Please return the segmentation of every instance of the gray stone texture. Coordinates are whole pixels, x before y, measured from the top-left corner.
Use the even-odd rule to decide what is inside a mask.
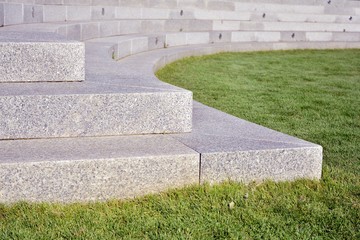
[[[66,6],[52,5],[44,5],[43,8],[43,18],[44,22],[59,22],[66,21]]]
[[[81,24],[70,24],[65,26],[66,28],[66,38],[68,39],[75,40],[79,41],[82,40],[82,34],[81,30],[82,30]]]
[[[151,50],[159,49],[164,48],[165,44],[166,44],[165,41],[166,36],[163,34],[159,34],[157,35],[153,35],[148,37],[148,49]]]
[[[132,137],[115,137],[93,138],[30,140],[0,141],[0,149],[2,153],[0,157],[0,202],[30,201],[35,202],[49,201],[55,202],[95,201],[117,198],[128,198],[151,193],[155,193],[172,188],[198,183],[199,177],[199,154],[169,137],[161,136],[134,136]]]
[[[114,7],[102,6],[94,6],[93,8],[92,6],[91,19],[94,20],[110,20],[115,18],[115,9]]]
[[[66,20],[69,21],[87,21],[91,20],[91,7],[87,6],[68,6],[67,9],[67,16]]]
[[[23,23],[24,12],[23,5],[21,4],[14,4],[4,3],[0,3],[0,6],[1,4],[0,11],[2,8],[2,14],[0,14],[1,17],[2,15],[2,24],[0,25],[6,26],[8,25],[19,24]]]
[[[99,28],[100,32],[100,36],[103,37],[114,36],[119,34],[119,25],[120,25],[118,21],[106,21],[104,22],[100,22]]]
[[[48,138],[53,137],[105,136],[110,135],[121,135],[155,133],[191,132],[192,96],[190,92],[175,92],[139,88],[96,84],[91,81],[87,84],[41,84],[32,84],[26,87],[3,84],[0,99],[0,139]]]
[[[126,198],[161,191],[168,188],[201,182],[215,183],[230,180],[246,182],[270,179],[280,181],[302,178],[320,179],[321,175],[322,147],[231,116],[195,102],[193,110],[192,93],[159,81],[152,72],[182,57],[211,54],[221,52],[299,49],[360,48],[359,4],[333,0],[331,6],[319,0],[269,0],[216,1],[212,0],[137,0],[10,0],[0,3],[0,25],[14,25],[0,29],[0,43],[2,55],[0,71],[8,80],[0,80],[0,171],[0,202],[29,201],[62,201],[66,202],[102,200],[113,198]],[[86,41],[86,82],[47,82],[52,81],[68,81],[54,76],[59,73],[68,76],[76,57],[70,54],[83,54],[82,44],[61,39],[55,40],[45,33],[35,33],[43,39],[28,34],[24,42],[24,36],[7,36],[11,30],[22,32],[56,32],[70,39]],[[37,77],[25,77],[30,81],[48,81],[39,83],[4,83],[27,71],[39,75],[41,67],[52,72],[52,76],[46,76],[46,71]],[[14,59],[15,65],[9,67],[9,59],[19,52],[24,55]],[[167,133],[147,136],[107,136],[114,135],[148,134]],[[61,66],[52,59],[55,55]],[[5,140],[19,138],[28,140]],[[83,55],[78,60],[83,64]],[[56,137],[77,137],[65,139]]]
[[[85,74],[84,66],[85,62],[84,44],[77,42],[71,42],[63,39],[53,34],[43,33],[25,33],[5,32],[0,35],[0,63],[0,82],[32,82],[71,81],[80,81],[84,80]]]
[[[87,23],[81,24],[81,40],[83,41],[91,39],[98,38],[100,37],[100,26],[98,22],[91,22]]]
[[[216,183],[228,180],[245,182],[258,181],[269,179],[277,181],[292,180],[300,178],[305,178],[318,179],[321,177],[322,155],[322,150],[321,146],[309,143],[237,118],[226,114],[198,103],[194,104],[194,121],[192,133],[177,135],[175,138],[201,154],[201,170],[200,178],[201,182],[205,182]]]
[[[23,22],[26,23],[39,23],[43,22],[43,6],[33,5],[24,5],[24,18]]]

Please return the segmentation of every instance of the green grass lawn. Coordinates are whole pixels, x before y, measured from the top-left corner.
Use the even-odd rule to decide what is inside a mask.
[[[246,185],[235,183],[228,183],[212,186],[207,185],[190,187],[128,201],[119,201],[115,200],[103,203],[60,205],[62,204],[40,204],[20,203],[12,205],[0,205],[0,239],[360,239],[360,50],[341,50],[323,51],[289,51],[242,53],[227,53],[210,56],[189,58],[174,63],[159,71],[157,76],[167,82],[193,91],[196,100],[234,115],[260,124],[322,145],[324,149],[323,177],[321,181],[300,180],[295,182],[276,183],[270,182]]]

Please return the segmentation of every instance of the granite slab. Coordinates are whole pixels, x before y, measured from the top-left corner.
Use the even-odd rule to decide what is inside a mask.
[[[65,38],[53,33],[33,32],[1,32],[0,37],[0,63],[0,83],[7,82],[52,82],[83,81],[85,78],[85,50],[84,43],[66,40]]]
[[[11,203],[19,201],[42,202],[77,202],[100,201],[118,198],[129,198],[193,184],[197,184],[199,179],[199,154],[171,138],[163,135],[153,136],[147,136],[84,138],[50,139],[0,141],[0,191],[0,203]]]
[[[250,122],[232,116],[199,103],[194,102],[194,116],[193,129],[192,133],[176,135],[173,137],[201,154],[200,182],[218,183],[228,180],[247,183],[254,181],[262,181],[268,179],[278,181],[284,181],[304,178],[311,179],[320,179],[322,168],[322,147],[318,145],[272,130]]]

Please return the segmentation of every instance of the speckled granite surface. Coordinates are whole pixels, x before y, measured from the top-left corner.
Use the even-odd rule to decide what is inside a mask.
[[[31,201],[55,201],[66,202],[104,200],[114,198],[127,198],[161,191],[171,188],[198,183],[199,163],[199,157],[197,153],[174,139],[161,135],[156,136],[109,137],[95,138],[53,139],[0,141],[0,202],[14,202],[22,200]]]
[[[20,200],[33,201],[58,201],[65,202],[103,200],[114,198],[126,198],[161,191],[165,189],[206,182],[216,183],[228,180],[247,182],[269,179],[280,181],[302,178],[318,179],[321,177],[322,147],[234,117],[195,102],[194,108],[193,133],[159,135],[80,138],[44,139],[0,141],[0,202],[15,202]]]
[[[269,180],[282,181],[303,178],[317,179],[321,177],[322,147],[237,118],[192,101],[192,92],[158,81],[153,74],[155,70],[182,57],[209,54],[226,51],[242,51],[292,49],[360,48],[358,9],[347,6],[295,6],[305,1],[292,0],[293,5],[244,3],[162,0],[158,1],[121,1],[128,6],[137,7],[132,9],[110,6],[66,6],[33,6],[34,1],[27,1],[26,5],[18,4],[0,3],[0,25],[7,25],[0,29],[0,41],[2,69],[0,80],[0,202],[33,201],[57,201],[64,202],[105,200],[113,198],[128,198],[191,184],[208,182],[215,183],[227,180],[247,182]],[[55,37],[50,32],[55,32],[69,39],[85,40],[86,60],[85,82],[64,82],[84,80],[84,73],[81,69],[84,63],[82,44]],[[21,79],[32,83],[13,83]],[[180,6],[182,11],[168,9]],[[328,14],[336,11],[343,16]],[[322,5],[321,1],[306,1]],[[155,11],[147,7],[162,7]],[[126,58],[115,62],[112,58]],[[10,53],[20,57],[9,58]],[[45,68],[42,76],[36,77]],[[146,136],[129,134],[151,134]]]
[[[33,33],[11,32],[1,32],[0,37],[0,83],[5,82],[49,82],[82,81],[85,79],[85,48],[84,43],[67,40],[57,35],[51,33],[31,32]]]

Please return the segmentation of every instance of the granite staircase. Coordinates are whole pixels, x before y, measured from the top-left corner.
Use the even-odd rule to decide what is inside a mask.
[[[317,179],[321,177],[322,147],[234,117],[193,101],[191,92],[159,81],[154,75],[154,71],[180,58],[229,51],[248,51],[290,49],[356,48],[360,46],[360,1],[286,0],[267,1],[263,0],[221,1],[205,0],[153,0],[139,1],[117,0],[112,1],[80,0],[76,1],[58,0],[45,0],[0,1],[0,137],[0,202],[33,201],[56,201],[65,202],[106,200],[112,198],[128,198],[191,184],[207,182],[216,183],[228,180],[247,182],[269,179],[281,181],[303,178]]]

